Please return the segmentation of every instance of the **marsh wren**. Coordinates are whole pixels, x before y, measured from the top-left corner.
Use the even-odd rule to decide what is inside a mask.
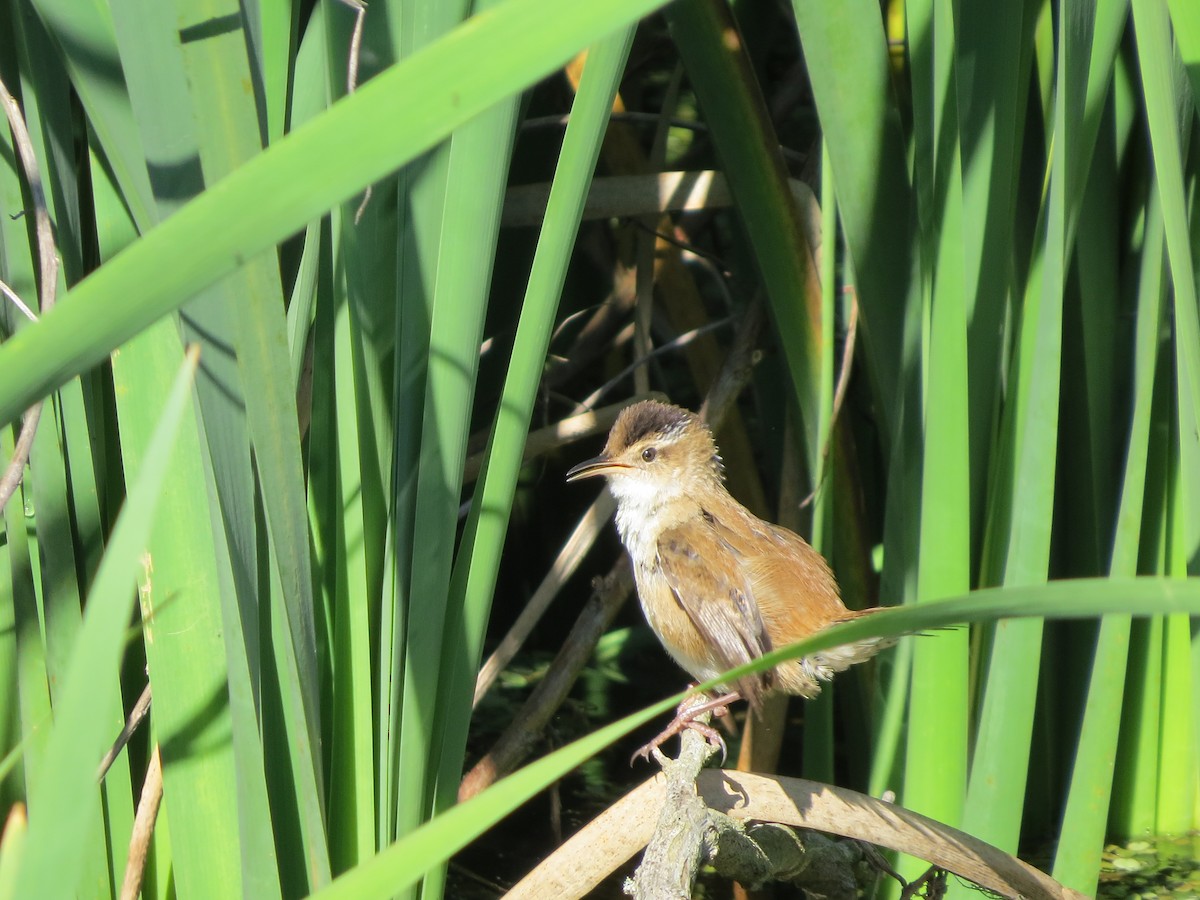
[[[840,598],[837,584],[824,558],[796,533],[757,518],[731,496],[724,485],[721,461],[711,431],[699,417],[682,408],[646,400],[626,408],[615,421],[602,454],[569,470],[568,482],[603,474],[617,503],[616,527],[632,561],[638,594],[645,616],[669,654],[694,678],[701,682],[836,624],[874,611],[849,611]],[[714,741],[715,730],[693,721],[696,714],[744,697],[756,709],[767,692],[780,691],[813,699],[833,674],[865,660],[890,643],[887,639],[867,639],[780,664],[774,669],[721,686],[726,693],[704,705],[682,710],[671,726],[637,754],[645,756],[684,727],[696,728]]]

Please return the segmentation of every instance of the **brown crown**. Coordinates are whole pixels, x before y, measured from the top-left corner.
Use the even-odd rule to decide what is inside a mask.
[[[619,453],[640,440],[654,436],[670,439],[676,438],[690,426],[698,421],[696,416],[685,409],[651,400],[631,405],[622,411],[613,426],[606,450],[611,454]]]

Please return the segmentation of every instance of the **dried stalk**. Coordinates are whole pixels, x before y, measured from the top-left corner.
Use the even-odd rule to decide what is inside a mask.
[[[460,802],[471,798],[517,767],[536,744],[542,731],[564,701],[579,673],[591,657],[597,643],[632,590],[633,580],[627,557],[622,556],[607,577],[596,581],[594,592],[543,679],[490,751],[467,773],[460,786],[458,797]]]
[[[562,549],[546,576],[496,649],[485,662],[478,675],[473,704],[477,706],[503,670],[518,652],[565,582],[576,570],[613,514],[615,503],[609,493],[603,491],[585,513]]]
[[[133,734],[149,712],[151,707],[151,686],[148,682],[130,713],[122,730],[111,747],[106,753],[98,768],[96,779],[99,782],[103,780],[117,757],[127,744]]]
[[[663,767],[663,798],[656,827],[637,870],[624,886],[625,892],[640,900],[685,900],[692,896],[694,883],[705,855],[705,846],[712,838],[709,811],[697,792],[696,785],[701,769],[717,749],[697,731],[686,729],[682,731],[679,758],[673,761],[656,749],[653,754]],[[712,718],[708,713],[702,720]]]
[[[698,790],[707,807],[740,822],[773,822],[847,837],[921,858],[1003,897],[1036,900],[1082,900],[1084,895],[1064,887],[1028,864],[968,834],[892,804],[852,791],[801,779],[708,769],[699,773]],[[660,773],[613,804],[527,875],[506,896],[506,900],[546,897],[568,900],[583,897],[648,843],[666,798],[665,777]]]
[[[0,101],[7,117],[33,202],[39,261],[40,290],[39,307],[43,315],[53,307],[56,299],[58,268],[58,258],[39,168],[30,137],[18,104],[1,79],[0,81]],[[21,432],[16,443],[13,456],[0,479],[0,512],[4,509],[23,479],[24,468],[32,448],[44,401],[37,401],[23,416]],[[19,302],[20,307],[28,313],[28,306]]]
[[[666,399],[662,392],[653,391],[592,411],[584,411],[532,432],[527,437],[522,460],[523,465],[553,450],[597,434],[606,433],[625,406],[643,399]],[[464,484],[474,481],[478,476],[485,458],[487,434],[482,432],[468,441],[468,455],[464,468]]]
[[[136,900],[140,893],[149,851],[149,847],[163,794],[162,768],[159,748],[155,744],[143,784],[131,835],[128,859],[120,895],[121,900]]]
[[[708,170],[612,176],[595,179],[590,187],[582,215],[585,220],[625,218],[670,212],[692,212],[730,207],[733,203],[725,177],[719,172]],[[549,183],[538,183],[512,187],[507,191],[501,224],[506,227],[529,227],[539,225],[543,219],[549,195]],[[810,233],[809,210],[817,206],[811,187],[799,180],[790,178],[788,184],[801,213],[800,218],[807,237]]]

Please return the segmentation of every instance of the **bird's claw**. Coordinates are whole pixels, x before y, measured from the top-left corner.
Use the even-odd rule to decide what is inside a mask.
[[[664,758],[660,746],[672,737],[681,734],[685,728],[695,731],[705,738],[708,744],[721,752],[721,765],[723,766],[727,758],[727,747],[723,738],[716,728],[696,718],[701,715],[710,712],[715,716],[725,715],[728,711],[725,703],[709,700],[697,706],[689,707],[687,701],[681,706],[672,722],[652,740],[637,750],[630,759],[630,766],[640,757],[648,762],[652,753],[661,765]],[[723,696],[719,701],[725,701]]]

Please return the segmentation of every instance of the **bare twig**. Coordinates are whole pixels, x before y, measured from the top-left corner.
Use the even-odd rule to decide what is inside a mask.
[[[637,303],[635,310],[635,332],[633,345],[635,360],[639,361],[650,358],[653,349],[651,331],[654,301],[654,288],[658,268],[656,259],[658,243],[655,236],[657,213],[641,217],[639,224],[645,229],[634,234],[636,261]],[[663,121],[656,130],[647,162],[651,168],[658,170],[665,166],[666,151],[669,126]],[[664,112],[673,109],[677,102],[683,75],[683,67],[677,64],[666,89],[662,108]],[[633,371],[635,390],[642,393],[649,390],[649,371],[640,364]]]
[[[666,399],[662,392],[653,391],[592,411],[581,412],[530,433],[527,437],[523,457],[523,465],[550,451],[594,435],[607,432],[622,409],[631,403],[646,399]],[[468,455],[464,468],[464,483],[472,482],[477,478],[484,461],[488,432],[480,432],[468,441]]]
[[[614,110],[609,117],[611,122],[643,123],[663,127],[685,129],[701,134],[708,134],[709,126],[703,122],[678,116],[665,116],[660,112],[620,111]],[[565,128],[570,119],[570,114],[560,114],[526,119],[521,125],[523,131],[528,130],[552,128]],[[808,160],[809,154],[790,148],[780,146],[784,158],[797,165],[802,165]]]
[[[41,413],[43,402],[39,401],[23,415],[21,430],[14,448],[13,456],[0,479],[0,511],[1,513],[23,480],[24,467],[30,455]]]
[[[729,207],[733,201],[726,179],[721,173],[710,170],[696,170],[684,172],[668,172],[639,175],[621,175],[598,178],[592,181],[582,214],[585,220],[627,218],[674,211],[691,212]],[[538,226],[544,217],[549,195],[550,184],[544,182],[511,187],[507,191],[501,224],[507,227]],[[806,239],[812,247],[812,210],[818,208],[811,187],[799,180],[790,178],[788,184],[798,208]]]
[[[836,387],[832,406],[831,419],[832,423],[836,423],[843,405],[848,386],[855,351],[859,310],[856,292],[850,286],[851,298],[851,303],[847,333],[842,356],[838,382]],[[827,458],[829,451],[829,438],[822,452]]]
[[[697,262],[702,261],[709,266],[720,279],[722,284],[721,291],[728,301],[729,296],[728,288],[724,286],[724,279],[730,276],[730,271],[723,258],[719,254],[703,249],[691,241],[680,227],[672,225],[670,232],[654,227],[649,227],[637,221],[635,226],[671,247],[680,251],[690,259]],[[664,223],[669,224],[669,220],[664,219]]]
[[[633,580],[627,557],[623,556],[607,576],[597,580],[592,598],[587,603],[547,673],[493,747],[464,777],[459,790],[459,800],[463,801],[475,795],[515,768],[533,748],[543,730],[566,697],[578,675],[592,655],[597,643],[632,590]]]
[[[1022,861],[970,835],[908,810],[857,792],[801,779],[708,769],[699,773],[698,791],[708,807],[741,821],[775,822],[848,837],[919,857],[1004,897],[1024,897],[1033,900],[1082,900],[1083,895],[1067,888]],[[586,896],[598,883],[647,844],[665,797],[665,777],[660,773],[613,804],[539,865],[506,895],[506,900],[551,896],[564,900]]]
[[[4,108],[33,201],[39,260],[40,294],[39,307],[43,315],[54,306],[57,291],[58,261],[51,222],[45,199],[45,194],[35,153],[19,105],[0,79],[0,102]],[[43,401],[38,401],[24,414],[21,432],[16,443],[13,456],[0,479],[0,512],[4,509],[21,482],[40,418]],[[28,307],[8,291],[16,300],[18,306],[29,316]]]
[[[665,793],[665,774],[659,772],[614,803],[577,832],[527,875],[504,896],[504,900],[538,900],[549,897],[565,900],[587,896],[603,879],[623,865],[647,844],[652,836]]]
[[[19,106],[5,84],[0,79],[0,101],[3,105],[12,132],[33,202],[39,258],[40,293],[39,306],[43,314],[55,304],[57,286],[58,261],[53,234],[53,229],[45,198],[45,193],[35,152]]]
[[[601,493],[585,513],[562,549],[546,576],[496,649],[487,660],[478,675],[473,704],[477,706],[501,672],[512,660],[565,582],[575,571],[613,514],[615,502],[606,490]]]
[[[363,0],[341,0],[344,4],[352,9],[355,14],[355,22],[349,47],[347,73],[347,94],[352,94],[356,91],[358,83],[358,72],[361,54],[361,44],[367,5]]]
[[[756,297],[745,312],[722,370],[710,387],[698,413],[714,433],[718,431],[728,412],[750,379],[760,356],[756,348],[764,318],[763,303]]]
[[[851,373],[856,342],[858,314],[858,304],[856,295],[852,295],[852,300],[846,338],[843,349],[841,365],[832,405],[830,425],[826,439],[821,449],[820,461],[821,469],[816,485],[808,496],[798,505],[803,509],[813,503],[829,472],[828,460],[837,424],[845,397]]]
[[[639,371],[652,360],[660,355],[680,349],[702,336],[730,324],[733,318],[725,318],[689,331],[639,357],[577,405],[572,414],[580,414],[592,409],[597,402],[631,373]]]
[[[163,794],[162,768],[159,747],[155,744],[143,784],[130,841],[129,854],[120,895],[121,900],[136,900],[141,890],[151,840]]]
[[[612,288],[608,297],[596,307],[576,336],[566,360],[549,368],[544,377],[544,383],[547,389],[554,389],[570,380],[602,354],[609,352],[612,342],[612,337],[621,327],[636,302],[636,274],[632,268],[623,266],[618,262],[614,271]]]
[[[103,780],[117,757],[127,744],[133,734],[149,712],[151,705],[151,686],[148,682],[130,713],[124,726],[112,746],[106,753],[99,766],[96,778],[98,782]]]
[[[625,892],[640,900],[670,897],[689,897],[693,895],[693,886],[704,857],[705,846],[711,829],[707,807],[697,792],[696,783],[703,765],[715,753],[716,747],[697,731],[687,728],[680,735],[680,751],[678,759],[672,760],[657,750],[653,751],[663,770],[665,778],[663,788],[664,795],[655,829],[636,872],[625,885]]]
[[[348,95],[353,94],[357,89],[363,30],[367,6],[364,0],[341,0],[342,3],[353,10],[355,14],[355,22],[352,32],[348,53],[347,76],[346,86]],[[363,198],[354,216],[354,224],[358,225],[372,196],[372,186],[368,185],[364,193]]]
[[[0,293],[3,293],[30,321],[34,322],[38,321],[38,317],[12,288],[0,279]]]
[[[774,771],[779,762],[783,741],[790,696],[782,693],[773,693],[764,698],[761,709],[756,711],[752,709],[747,712],[738,754],[736,768],[742,771]]]

